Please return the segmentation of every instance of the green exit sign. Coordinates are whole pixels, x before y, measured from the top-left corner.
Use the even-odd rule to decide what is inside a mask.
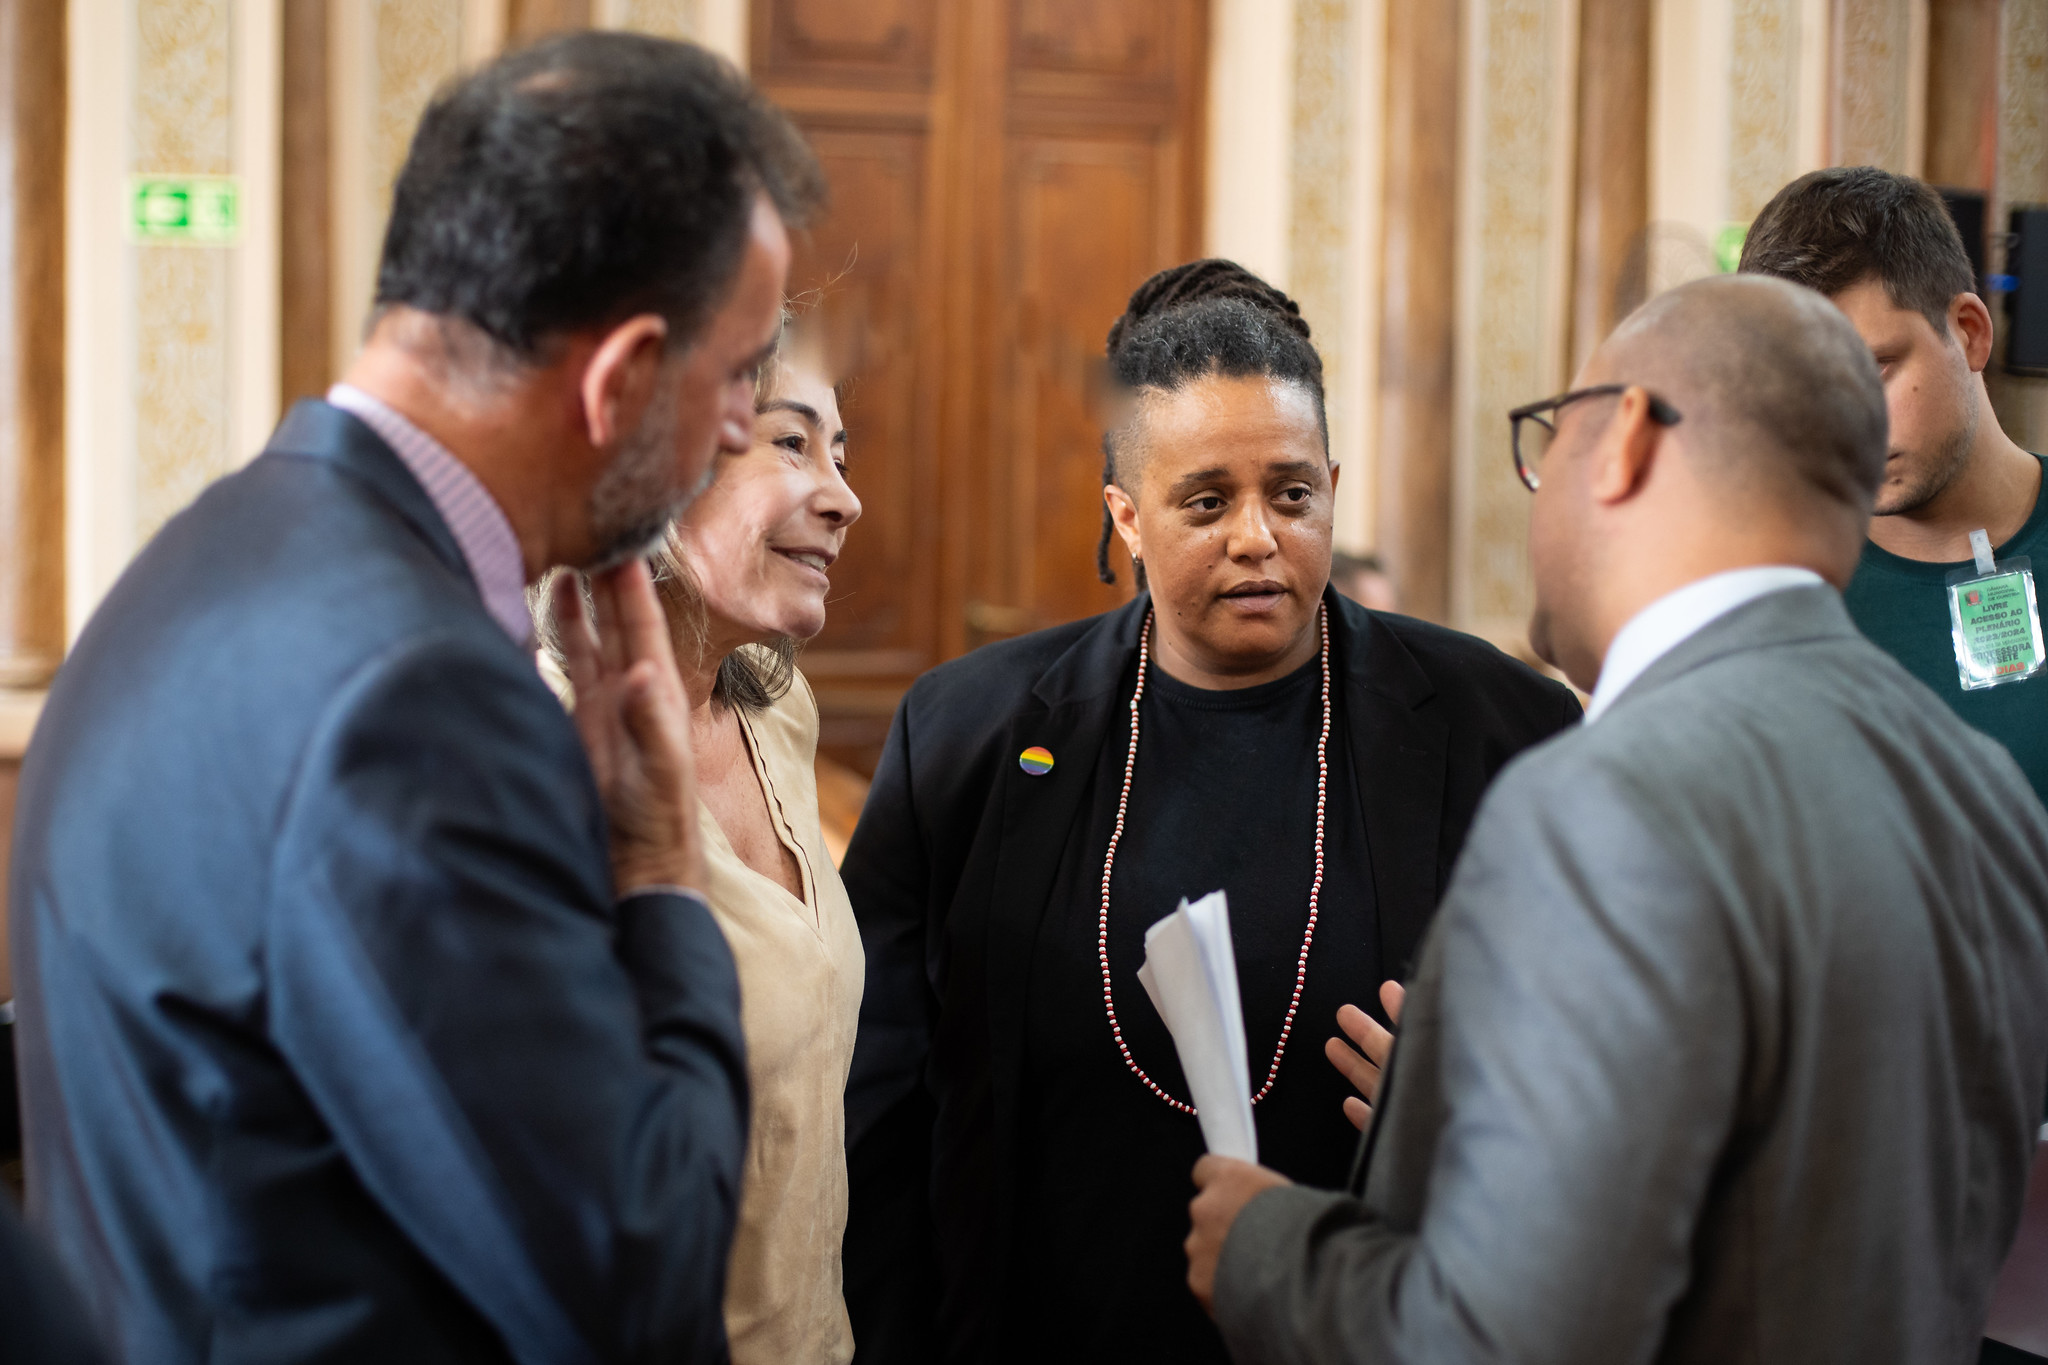
[[[159,244],[231,245],[237,240],[240,224],[238,178],[230,176],[192,176],[138,175],[131,177],[128,197],[130,235],[139,242]]]

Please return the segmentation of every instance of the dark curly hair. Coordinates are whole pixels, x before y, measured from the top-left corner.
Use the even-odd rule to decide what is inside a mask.
[[[1138,287],[1107,335],[1107,361],[1113,382],[1126,393],[1177,391],[1195,379],[1211,376],[1264,377],[1296,384],[1312,396],[1327,455],[1328,435],[1321,359],[1310,339],[1310,328],[1293,299],[1235,262],[1212,257],[1161,270]],[[1112,428],[1104,435],[1104,484],[1125,485],[1120,452],[1128,447],[1128,422],[1123,429]],[[1108,561],[1114,523],[1105,503],[1097,555],[1098,575],[1105,584],[1117,581]],[[1139,587],[1145,584],[1143,565],[1135,566]]]

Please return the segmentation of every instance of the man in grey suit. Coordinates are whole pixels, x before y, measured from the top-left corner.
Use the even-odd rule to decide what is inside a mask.
[[[1592,695],[1585,726],[1517,759],[1488,793],[1417,971],[1353,1195],[1298,1189],[1257,1167],[1210,1157],[1197,1167],[1189,1273],[1239,1362],[1962,1362],[1975,1358],[1990,1286],[2016,1225],[2048,1068],[2048,819],[2013,762],[1853,629],[1837,592],[1854,571],[1888,443],[1880,372],[1852,328],[1821,296],[1780,281],[1726,276],[1667,292],[1624,323],[1590,361],[1579,390],[1517,412],[1517,465],[1533,489],[1534,645]]]

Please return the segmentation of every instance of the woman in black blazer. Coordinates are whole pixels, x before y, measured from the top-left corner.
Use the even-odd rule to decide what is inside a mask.
[[[1574,696],[1477,639],[1357,606],[1328,588],[1336,469],[1329,463],[1320,362],[1294,303],[1233,263],[1205,260],[1164,272],[1141,287],[1109,336],[1109,362],[1130,402],[1106,443],[1105,532],[1121,535],[1148,590],[1116,611],[986,647],[924,675],[904,698],[842,871],[868,952],[867,986],[847,1103],[851,1208],[844,1256],[858,1361],[1224,1361],[1222,1342],[1184,1284],[1189,1170],[1203,1147],[1169,1035],[1136,980],[1144,930],[1178,902],[1223,887],[1230,898],[1262,1161],[1301,1181],[1340,1186],[1355,1148],[1344,1077],[1317,1053],[1340,1004],[1375,1004],[1377,984],[1403,970],[1423,934],[1487,780],[1513,755],[1578,718]]]

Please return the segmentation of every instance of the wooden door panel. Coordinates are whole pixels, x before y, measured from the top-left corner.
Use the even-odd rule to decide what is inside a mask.
[[[920,130],[812,127],[809,138],[832,184],[833,209],[800,246],[789,278],[801,335],[819,341],[842,382],[840,398],[849,434],[849,476],[864,509],[835,568],[827,627],[813,652],[820,656],[847,651],[916,650],[920,667],[931,664],[928,585],[917,569],[931,558],[933,524],[924,449],[930,446],[930,432],[918,430],[918,268],[926,138]]]
[[[1146,94],[1169,97],[1189,74],[1177,70],[1194,8],[1184,0],[1120,0],[1114,4],[1095,0],[1011,0],[1011,69],[1014,89],[1058,89],[1040,77],[1092,78],[1096,89],[1077,88],[1072,93],[1125,99]]]
[[[1093,557],[1100,524],[1100,369],[1104,333],[1144,276],[1197,250],[1206,7],[1198,0],[755,0],[752,47],[753,76],[811,138],[832,184],[832,209],[799,249],[791,291],[823,290],[812,321],[844,366],[852,478],[865,510],[834,573],[827,629],[800,660],[820,697],[822,751],[871,772],[895,702],[918,673],[966,646],[1107,609],[1129,595],[1132,575],[1118,545],[1119,586],[1097,583]]]
[[[1133,288],[1161,265],[1159,149],[1149,137],[1076,137],[1043,134],[1013,136],[1010,163],[1014,297],[1005,312],[1015,319],[1011,370],[1001,378],[997,448],[1008,447],[1013,509],[1008,519],[1019,601],[1035,624],[1049,624],[1105,610],[1128,598],[1132,580],[1119,543],[1114,548],[1120,581],[1114,588],[1097,582],[1092,563],[1100,528],[1103,343],[1108,326],[1122,311]]]
[[[754,22],[759,26],[753,43],[755,74],[769,79],[928,85],[934,66],[939,0],[770,0],[754,7]]]
[[[827,753],[870,771],[897,699],[910,680],[939,661],[933,565],[940,531],[932,492],[935,413],[923,379],[933,338],[922,293],[929,288],[924,221],[930,139],[921,127],[878,126],[814,117],[803,122],[832,187],[832,212],[800,241],[789,282],[803,343],[817,343],[839,382],[842,414],[847,426],[849,477],[864,509],[833,569],[826,628],[799,659],[820,700],[822,745]]]

